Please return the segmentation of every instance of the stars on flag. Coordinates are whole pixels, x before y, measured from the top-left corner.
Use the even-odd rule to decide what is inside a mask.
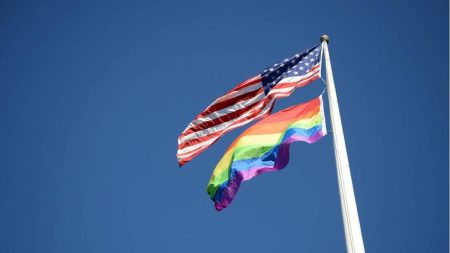
[[[261,74],[265,93],[267,95],[270,90],[271,89],[282,80],[289,77],[300,76],[306,75],[310,70],[313,67],[320,63],[320,56],[321,44],[313,48],[307,50],[301,53],[296,54],[290,58],[287,58],[269,68],[264,70]]]

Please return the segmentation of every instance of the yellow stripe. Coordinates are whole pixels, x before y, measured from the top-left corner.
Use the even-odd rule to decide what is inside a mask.
[[[282,134],[283,133],[276,133],[272,134],[263,134],[257,135],[243,136],[238,142],[235,146],[236,147],[241,147],[247,145],[263,145],[261,146],[273,145],[277,144],[278,141]]]
[[[307,119],[303,119],[295,122],[288,127],[289,128],[301,128],[308,129],[317,125],[320,125],[322,122],[322,118],[320,114],[320,112],[312,117]]]
[[[211,177],[210,182],[214,181],[218,181],[217,180],[221,182],[225,181],[228,177],[228,170],[232,161],[233,154],[235,149],[233,148],[226,152],[225,154],[219,162],[214,170],[214,171]]]

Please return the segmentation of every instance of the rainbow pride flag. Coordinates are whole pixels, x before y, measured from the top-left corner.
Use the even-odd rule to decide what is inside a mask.
[[[215,203],[216,210],[219,211],[225,208],[231,203],[237,192],[242,182],[249,180],[264,172],[281,170],[288,164],[289,158],[289,147],[292,142],[301,141],[309,143],[313,143],[317,141],[322,137],[326,135],[326,127],[321,95],[319,97],[306,103],[293,106],[278,112],[267,117],[249,128],[234,141],[227,150],[225,154],[217,165],[210,179],[207,189],[208,194]]]

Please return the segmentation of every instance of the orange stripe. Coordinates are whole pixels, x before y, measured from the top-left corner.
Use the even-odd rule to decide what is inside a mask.
[[[316,98],[306,103],[294,106],[278,112],[264,119],[257,123],[257,125],[264,125],[268,124],[275,125],[284,121],[289,121],[291,122],[299,120],[299,119],[308,118],[316,114],[320,111],[320,99]],[[249,130],[253,128],[252,126]]]
[[[245,136],[263,134],[268,134],[279,133],[283,131],[292,123],[296,121],[298,121],[302,119],[306,119],[311,118],[318,114],[320,112],[315,112],[317,113],[309,113],[303,117],[290,120],[282,121],[278,122],[275,124],[262,124],[254,125],[256,126],[250,128],[245,132]]]

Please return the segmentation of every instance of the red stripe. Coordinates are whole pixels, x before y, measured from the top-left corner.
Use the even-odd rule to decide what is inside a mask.
[[[261,81],[261,77],[262,76],[258,75],[257,76],[250,78],[239,84],[237,86],[227,93],[227,94],[233,91],[236,91],[249,86],[257,83]],[[255,80],[252,80],[253,79]]]
[[[243,82],[239,84],[235,87],[227,92],[222,96],[218,98],[211,104],[201,113],[198,115],[197,116],[195,119],[199,118],[202,113],[207,110],[212,106],[216,104],[216,101],[220,101],[225,98],[228,95],[231,93],[240,91],[242,89],[257,83],[260,82],[261,82],[261,76],[259,75],[251,78],[250,78]]]
[[[218,139],[216,140],[209,145],[203,146],[200,147],[196,149],[189,152],[187,152],[181,155],[183,156],[188,155],[190,154],[191,155],[180,160],[181,161],[189,159],[190,160],[196,156],[204,150],[206,149],[217,141]],[[178,153],[177,156],[178,158]]]
[[[317,64],[310,68],[311,69],[307,72],[311,72],[314,71],[319,68],[320,68],[321,64],[319,63]]]
[[[226,108],[241,101],[246,100],[252,97],[254,97],[260,93],[262,93],[262,87],[261,89],[255,90],[227,100],[214,104],[210,106],[203,112],[198,115],[195,119],[197,119],[208,115],[212,113],[213,112]]]
[[[302,87],[319,78],[320,77],[316,74],[320,73],[318,72],[310,76],[299,80],[300,81],[292,82],[280,83],[276,85],[276,88],[284,88],[289,87],[293,85],[295,85],[296,88]]]
[[[238,110],[236,110],[227,114],[223,115],[219,117],[193,126],[185,130],[182,134],[182,136],[184,136],[191,133],[200,131],[220,124],[234,119],[245,113],[255,107],[258,103],[264,99],[264,97],[262,97],[262,98],[247,106]]]

